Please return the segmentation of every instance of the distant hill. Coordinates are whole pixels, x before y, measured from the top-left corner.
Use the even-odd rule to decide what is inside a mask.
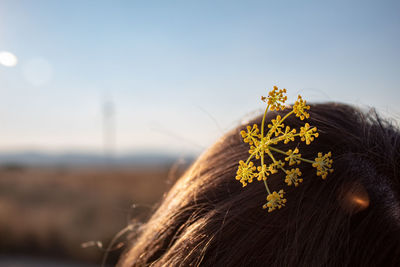
[[[50,153],[29,151],[27,152],[16,152],[0,153],[0,165],[17,165],[40,166],[52,166],[56,165],[69,166],[76,166],[123,165],[148,165],[171,164],[178,160],[183,159],[186,161],[193,161],[195,157],[194,155],[181,155],[170,153],[139,153],[119,155],[113,157],[96,154],[74,152],[57,154],[55,153]]]

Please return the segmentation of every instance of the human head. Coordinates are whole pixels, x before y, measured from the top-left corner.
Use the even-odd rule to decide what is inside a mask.
[[[328,103],[311,105],[309,124],[317,127],[320,134],[311,147],[302,143],[298,145],[304,157],[311,158],[319,151],[332,151],[335,170],[325,181],[315,175],[315,169],[306,165],[302,166],[303,182],[298,188],[286,187],[288,203],[281,209],[269,213],[261,207],[265,200],[265,189],[261,182],[255,182],[244,188],[235,179],[238,161],[247,158],[249,148],[241,139],[240,132],[245,126],[241,126],[229,132],[201,156],[176,183],[162,201],[159,207],[147,223],[143,224],[120,261],[121,266],[224,266],[374,266],[387,266],[400,264],[400,133],[391,123],[380,118],[373,112],[366,113],[345,104]],[[271,188],[283,188],[283,174],[276,174],[269,177],[268,182]],[[290,118],[285,122],[292,127],[299,127],[302,122],[295,118]],[[249,123],[261,125],[261,116]],[[267,115],[270,120],[277,112]]]

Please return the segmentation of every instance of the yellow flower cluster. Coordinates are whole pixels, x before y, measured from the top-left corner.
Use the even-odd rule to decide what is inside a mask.
[[[311,109],[309,108],[311,107],[306,105],[306,101],[302,99],[303,98],[299,95],[298,94],[298,98],[293,107],[293,110],[296,115],[296,117],[300,117],[301,120],[303,120],[306,118],[308,119],[310,115],[305,111]]]
[[[261,99],[262,101],[267,102],[269,106],[271,111],[276,110],[278,111],[279,109],[283,110],[285,109],[285,105],[284,104],[287,99],[286,93],[286,89],[280,89],[279,91],[277,86],[274,86],[272,91],[269,92],[268,97],[266,97],[262,96]]]
[[[254,127],[248,126],[247,127],[247,132],[243,131],[241,131],[241,134],[243,138],[244,142],[248,143],[251,145],[253,144],[256,139],[257,138],[259,137],[258,133],[259,131],[258,127],[255,123],[253,126]]]
[[[330,159],[331,155],[331,152],[326,153],[328,154],[322,155],[322,154],[320,151],[317,158],[315,158],[315,162],[311,165],[317,169],[317,175],[322,177],[322,179],[326,179],[326,178],[328,174],[333,172],[332,165],[333,161],[334,160]]]
[[[286,173],[287,174],[285,180],[285,184],[286,182],[288,186],[291,186],[293,184],[294,184],[296,188],[303,180],[304,179],[299,178],[302,174],[299,169],[300,168],[296,168],[296,169],[287,170]]]
[[[296,147],[293,152],[290,148],[286,153],[287,157],[285,157],[285,161],[289,161],[289,166],[295,165],[296,164],[300,164],[301,162],[301,154],[299,152],[298,148]]]
[[[283,197],[285,191],[281,190],[278,192],[275,191],[267,196],[267,203],[263,205],[264,210],[265,209],[268,208],[268,212],[271,212],[276,209],[281,209],[285,204],[287,200]]]
[[[311,128],[309,124],[307,123],[304,125],[305,126],[300,128],[300,133],[301,141],[305,141],[308,146],[314,139],[314,138],[319,136],[319,134],[316,127]]]
[[[262,207],[270,211],[284,207],[286,202],[283,189],[271,192],[268,186],[267,180],[270,175],[277,173],[281,170],[286,174],[285,179],[285,183],[289,186],[293,185],[296,187],[303,182],[302,174],[299,168],[285,169],[285,161],[291,166],[300,164],[302,162],[310,163],[313,167],[317,169],[317,175],[325,179],[329,173],[333,172],[332,165],[331,152],[322,155],[320,151],[314,161],[303,158],[297,147],[284,151],[274,147],[281,142],[287,144],[292,141],[297,137],[308,145],[319,136],[317,128],[312,126],[308,122],[301,127],[299,132],[287,125],[285,126],[284,122],[289,116],[293,114],[301,120],[307,119],[311,116],[307,112],[311,107],[306,105],[306,101],[299,95],[297,100],[294,104],[291,111],[284,116],[278,115],[267,126],[268,132],[264,133],[266,115],[269,110],[274,111],[284,110],[287,98],[286,93],[286,89],[279,89],[275,86],[269,93],[267,97],[261,97],[262,101],[267,103],[260,129],[256,123],[252,126],[247,126],[246,129],[240,132],[244,142],[250,145],[249,153],[250,155],[246,161],[240,160],[235,179],[240,181],[244,188],[248,183],[252,183],[255,177],[258,181],[263,181],[267,191],[267,203]],[[273,153],[277,153],[285,156],[282,160],[277,159]],[[261,161],[261,165],[257,166],[252,160],[253,158]]]
[[[247,182],[250,183],[252,182],[255,175],[254,171],[256,170],[256,167],[255,167],[253,162],[248,163],[250,164],[243,162],[245,161],[239,161],[239,167],[237,171],[237,174],[236,179],[241,181],[240,182],[242,183],[243,187],[247,185]]]

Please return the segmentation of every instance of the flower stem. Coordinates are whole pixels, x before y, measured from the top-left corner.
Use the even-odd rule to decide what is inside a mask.
[[[261,140],[264,136],[264,127],[266,115],[269,109],[270,105],[268,104],[266,109],[265,110],[262,121],[261,126]]]
[[[303,158],[300,157],[299,160],[312,164],[316,162],[314,161]]]
[[[270,151],[268,150],[267,149],[267,153],[269,156],[273,161],[273,163],[276,163],[276,161],[274,157]]]
[[[281,119],[280,123],[283,123],[284,120],[292,114],[294,113],[293,109],[292,111],[288,113]]]
[[[248,164],[252,158],[255,154],[256,153],[254,153],[250,155],[245,163]]]
[[[270,143],[273,143],[283,141],[285,139],[285,135],[280,135],[280,136],[270,139]],[[298,134],[293,134],[293,138],[294,137],[300,136],[300,133],[296,133]]]
[[[292,114],[294,113],[293,109],[292,111],[288,113],[279,121],[278,125],[281,125],[279,124],[283,123],[284,120]],[[274,131],[273,132],[273,128],[271,128],[267,135],[267,138],[270,138],[272,135]]]
[[[262,180],[264,181],[264,184],[269,195],[270,193],[271,195],[271,193],[267,184],[267,181],[266,180]]]
[[[268,146],[268,149],[279,153],[282,154],[286,155],[286,152],[284,151],[271,146]]]
[[[279,153],[282,154],[287,155],[286,152],[283,151],[274,147],[268,146],[268,149]],[[298,159],[311,164],[315,163],[315,161],[310,160],[303,158],[299,157],[301,158],[298,158]]]
[[[264,129],[265,119],[270,106],[268,103],[266,110],[265,108],[265,110],[262,121],[261,126],[261,138],[259,139],[263,140],[264,136]],[[261,168],[263,168],[264,164],[264,152],[262,152],[261,155]],[[264,181],[264,184],[269,195],[270,194],[271,194],[266,180],[262,180]]]

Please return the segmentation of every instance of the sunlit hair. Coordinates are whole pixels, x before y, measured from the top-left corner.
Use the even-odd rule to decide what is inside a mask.
[[[244,188],[235,179],[238,161],[248,156],[248,144],[244,143],[240,134],[247,124],[229,132],[199,158],[168,192],[151,218],[139,228],[120,261],[120,266],[318,266],[400,266],[400,133],[392,124],[378,117],[373,111],[364,113],[348,105],[330,103],[311,105],[309,123],[318,128],[320,135],[310,147],[300,141],[298,147],[305,159],[312,157],[319,151],[332,151],[335,171],[322,183],[311,164],[302,167],[303,182],[297,187],[287,187],[287,200],[286,207],[268,214],[260,206],[260,199],[265,198],[265,188],[261,186],[248,186]],[[269,177],[268,184],[277,189],[285,185],[284,172]],[[292,127],[299,127],[302,122],[295,118],[287,118],[286,123]],[[275,111],[268,116],[270,120],[283,112]],[[260,125],[262,116],[249,123]],[[285,150],[285,144],[279,144],[279,149]]]

